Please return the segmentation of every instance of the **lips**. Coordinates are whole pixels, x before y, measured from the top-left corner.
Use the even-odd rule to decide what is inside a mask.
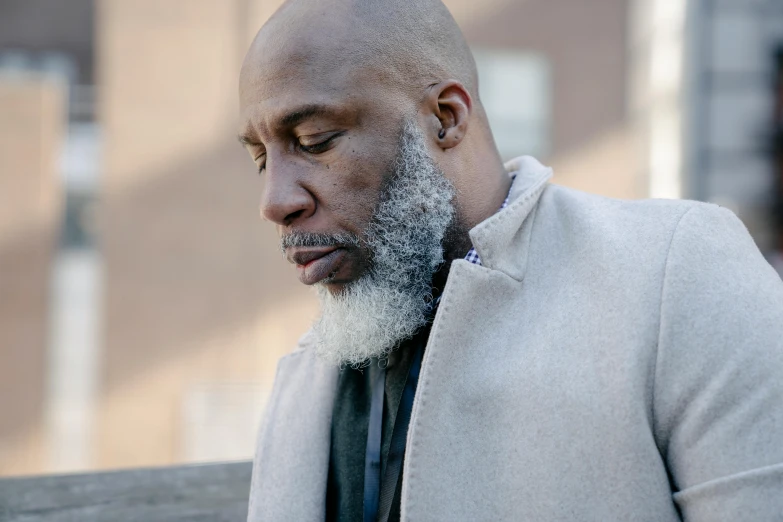
[[[295,263],[300,282],[306,285],[312,285],[326,278],[337,271],[345,255],[345,249],[336,247],[328,248],[290,248],[287,256],[290,262]]]
[[[298,266],[306,266],[311,262],[327,255],[338,249],[335,247],[329,247],[331,248],[305,249],[300,248],[296,249],[290,249],[292,250],[289,255],[289,259]]]

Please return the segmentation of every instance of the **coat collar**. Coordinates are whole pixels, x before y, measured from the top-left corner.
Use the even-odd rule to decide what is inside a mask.
[[[474,247],[478,253],[484,267],[500,271],[518,281],[522,281],[526,269],[528,249],[532,227],[522,225],[534,209],[552,175],[552,169],[544,166],[531,156],[523,156],[508,162],[505,166],[507,173],[516,175],[509,193],[509,202],[506,208],[478,224],[469,233]]]

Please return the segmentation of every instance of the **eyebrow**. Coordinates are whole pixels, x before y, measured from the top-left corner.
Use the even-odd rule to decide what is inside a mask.
[[[316,104],[312,104],[303,106],[287,114],[280,119],[280,125],[287,127],[294,127],[303,121],[313,117],[334,115],[334,110],[324,105]]]
[[[279,126],[291,128],[310,118],[322,116],[334,116],[335,110],[329,106],[318,104],[310,104],[298,108],[284,115],[279,121]],[[255,139],[245,134],[241,134],[236,137],[243,146],[249,145],[253,146],[260,145]]]
[[[244,146],[249,145],[255,145],[259,144],[249,137],[245,135],[239,134],[237,138],[240,144]]]

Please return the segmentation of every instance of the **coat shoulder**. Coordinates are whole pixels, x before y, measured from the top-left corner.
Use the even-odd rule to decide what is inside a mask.
[[[645,199],[641,200],[621,200],[587,193],[564,187],[550,184],[542,195],[537,209],[536,232],[539,237],[557,238],[585,252],[613,254],[616,261],[621,263],[625,259],[636,264],[637,269],[646,265],[660,267],[668,255],[677,231],[685,223],[695,236],[710,242],[709,234],[699,234],[700,230],[709,231],[727,220],[741,224],[733,213],[714,204],[688,200]]]
[[[290,356],[301,355],[305,353],[309,353],[314,352],[317,341],[317,337],[312,328],[311,328],[303,334],[298,340],[296,345],[293,351],[289,354]]]
[[[319,371],[323,364],[317,356],[316,351],[317,338],[311,329],[301,336],[293,350],[279,359],[277,373],[276,382],[285,381],[302,376],[306,379],[308,375],[315,371]]]
[[[654,223],[656,227],[673,229],[685,213],[695,207],[719,209],[718,205],[690,200],[655,199],[624,200],[589,193],[550,183],[542,196],[539,207],[552,211],[580,217],[588,223],[599,225],[603,223],[611,224],[619,230],[625,229],[635,232],[634,228],[640,225]]]

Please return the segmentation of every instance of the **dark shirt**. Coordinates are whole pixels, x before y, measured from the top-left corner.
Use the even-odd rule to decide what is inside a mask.
[[[369,366],[358,370],[347,367],[340,370],[332,418],[330,455],[326,504],[326,522],[354,522],[363,520],[364,479],[365,459],[373,380],[380,369],[378,360],[374,358]],[[431,327],[427,325],[418,332],[414,338],[405,341],[389,356],[386,371],[382,435],[381,440],[381,478],[384,474],[398,408],[416,347],[426,343]],[[389,521],[400,520],[400,501],[402,474],[400,472]]]

